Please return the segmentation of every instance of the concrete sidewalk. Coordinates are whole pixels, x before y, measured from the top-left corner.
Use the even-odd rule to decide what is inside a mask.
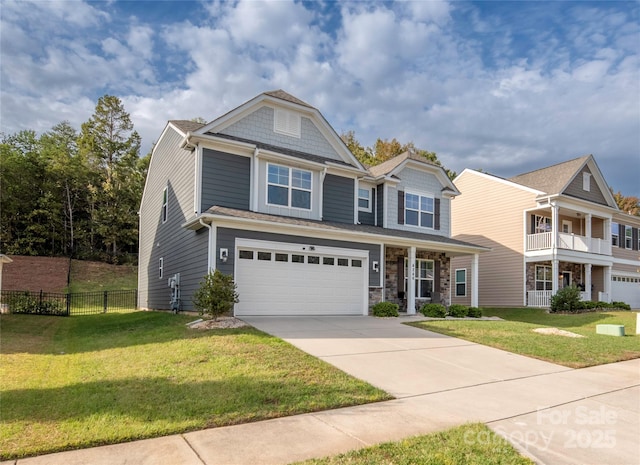
[[[344,318],[246,319],[254,326],[283,338],[297,346],[395,395],[396,400],[165,437],[4,462],[21,465],[130,464],[284,464],[309,458],[326,456],[378,443],[441,430],[468,422],[484,422],[540,463],[557,464],[631,465],[640,463],[640,359],[575,370],[405,326],[398,321],[362,317]],[[486,437],[470,439],[470,441],[487,441]]]

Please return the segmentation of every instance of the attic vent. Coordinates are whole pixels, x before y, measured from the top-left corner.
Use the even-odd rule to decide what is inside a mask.
[[[587,172],[583,172],[583,190],[589,192],[590,190],[590,184],[591,174]]]
[[[298,138],[301,138],[301,120],[300,115],[286,110],[279,109],[275,109],[274,126],[274,132]]]

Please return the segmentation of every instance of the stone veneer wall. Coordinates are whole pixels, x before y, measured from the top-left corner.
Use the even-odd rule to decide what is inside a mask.
[[[572,276],[573,284],[578,283],[584,284],[583,265],[576,263],[564,262],[560,261],[558,268],[559,273],[566,271],[572,271]],[[544,261],[540,262],[528,263],[526,270],[526,290],[529,291],[535,290],[535,270],[536,266],[552,266],[551,261]]]
[[[369,314],[371,314],[371,307],[376,304],[382,302],[383,289],[380,287],[369,287]]]

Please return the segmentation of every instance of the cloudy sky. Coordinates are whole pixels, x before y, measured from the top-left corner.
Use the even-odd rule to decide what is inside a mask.
[[[640,2],[521,2],[340,2],[240,1],[232,2],[150,1],[109,2],[0,0],[1,34],[0,131],[9,134],[26,128],[44,132],[60,121],[68,120],[77,128],[91,116],[98,98],[107,93],[121,98],[143,140],[144,154],[158,137],[168,119],[215,118],[264,91],[281,88],[318,108],[338,133],[353,130],[364,145],[371,145],[377,137],[414,142],[418,147],[436,152],[445,166],[458,172],[469,166],[507,177],[590,153],[594,154],[609,184],[617,191],[640,197]]]

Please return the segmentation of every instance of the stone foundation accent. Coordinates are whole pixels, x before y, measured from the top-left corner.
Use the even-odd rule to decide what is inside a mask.
[[[371,307],[378,303],[382,302],[383,290],[381,287],[369,287],[369,302],[368,300],[369,306],[369,314],[371,314]]]

